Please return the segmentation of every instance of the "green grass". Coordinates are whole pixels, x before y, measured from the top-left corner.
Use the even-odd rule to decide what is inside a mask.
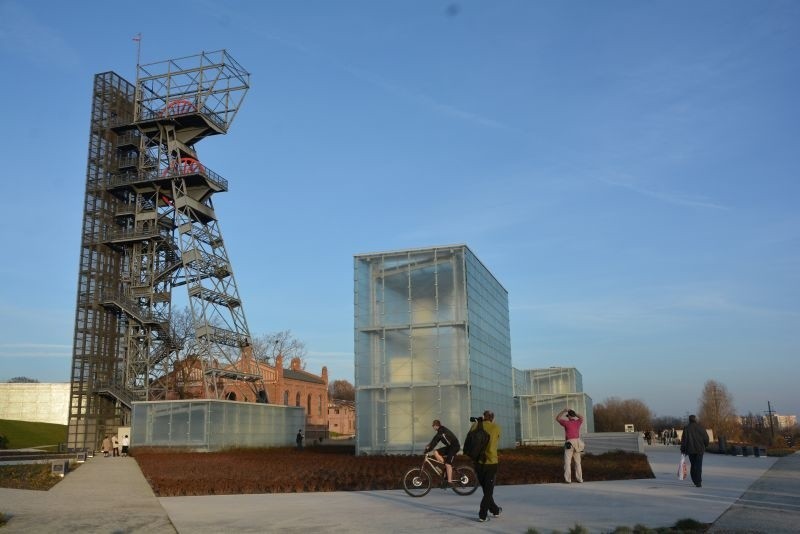
[[[6,447],[12,449],[50,446],[52,449],[57,449],[58,444],[66,441],[67,431],[67,425],[62,425],[47,423],[31,422],[0,419],[0,434],[6,438]]]

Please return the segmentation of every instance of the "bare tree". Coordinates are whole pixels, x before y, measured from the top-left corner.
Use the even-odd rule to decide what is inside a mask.
[[[604,402],[594,406],[593,411],[596,432],[622,432],[625,428],[625,424],[633,424],[635,429],[641,431],[649,429],[651,424],[652,415],[650,410],[641,400],[635,399],[629,399],[623,400],[617,397],[609,397]]]
[[[652,427],[651,429],[657,431],[655,432],[660,432],[666,429],[671,429],[673,428],[678,429],[683,427],[686,423],[682,418],[675,416],[661,416],[653,418],[652,422]]]
[[[202,376],[196,376],[202,373],[201,365],[198,359],[198,347],[191,312],[188,306],[180,310],[172,310],[169,323],[171,343],[175,349],[170,353],[166,362],[166,375],[163,379],[165,388],[175,393],[179,399],[185,399],[197,394],[198,387],[203,387],[197,384],[202,382]]]
[[[698,416],[703,426],[713,429],[715,436],[724,437],[731,439],[737,439],[740,431],[740,426],[735,411],[732,397],[724,385],[713,380],[707,380],[698,402]]]
[[[32,378],[24,376],[18,376],[12,378],[8,380],[8,383],[39,383],[39,380]]]
[[[275,359],[279,354],[283,356],[286,366],[295,358],[299,358],[300,362],[300,368],[305,370],[307,352],[305,343],[292,336],[291,330],[286,330],[275,333],[262,335],[254,338],[252,342],[254,359],[275,365]]]
[[[329,398],[334,399],[350,401],[355,401],[355,390],[353,384],[346,380],[335,380],[328,386],[329,391]]]

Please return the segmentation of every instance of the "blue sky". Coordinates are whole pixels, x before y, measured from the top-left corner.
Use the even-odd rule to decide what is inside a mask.
[[[69,380],[92,80],[95,73],[112,70],[133,81],[137,55],[133,35],[142,32],[142,63],[225,49],[251,73],[251,88],[227,136],[206,139],[196,146],[203,163],[230,181],[230,191],[214,201],[253,335],[289,329],[308,346],[310,372],[327,365],[332,378],[353,379],[353,254],[465,242],[509,291],[513,361],[517,368],[576,366],[583,374],[585,391],[598,403],[611,396],[642,399],[658,416],[694,413],[704,382],[711,378],[726,384],[740,413],[766,411],[768,400],[781,413],[800,413],[797,385],[800,341],[800,106],[800,4],[791,1],[549,2],[507,1],[195,2],[179,8],[139,7],[110,2],[0,1],[0,64],[3,74],[3,209],[0,305],[0,380],[23,374],[45,381]]]

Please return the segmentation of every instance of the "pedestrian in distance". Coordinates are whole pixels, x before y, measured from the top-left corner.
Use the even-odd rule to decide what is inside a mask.
[[[124,435],[122,442],[122,445],[121,456],[125,457],[129,456],[128,455],[130,444],[130,440],[128,435]]]
[[[113,435],[111,438],[112,450],[112,456],[115,457],[119,457],[120,453],[120,446],[119,441],[117,435]]]
[[[580,428],[583,422],[583,417],[571,409],[565,408],[556,415],[556,420],[565,430],[564,457],[564,478],[566,483],[571,483],[572,479],[572,467],[573,461],[575,466],[575,481],[582,484],[583,480],[581,461],[581,456],[583,452],[584,444],[580,437]]]
[[[702,486],[702,468],[703,456],[706,448],[709,444],[708,432],[698,423],[695,415],[689,415],[689,425],[684,427],[681,439],[681,453],[688,455],[690,462],[690,475],[693,482],[697,488]]]
[[[441,424],[440,420],[436,419],[432,421],[432,427],[436,433],[430,442],[425,448],[426,453],[432,450],[433,454],[437,461],[445,463],[447,480],[450,485],[454,484],[453,477],[453,468],[452,464],[453,460],[460,449],[460,442],[453,432]],[[438,449],[434,448],[440,441],[444,445]]]
[[[494,500],[493,495],[499,463],[498,458],[498,446],[501,435],[501,427],[494,422],[495,414],[487,409],[483,414],[483,428],[489,435],[489,441],[483,457],[475,461],[475,468],[478,480],[483,492],[483,497],[480,503],[478,521],[483,522],[488,520],[490,512],[495,519],[500,516],[503,508],[498,506]],[[478,426],[477,421],[472,424],[471,430]]]
[[[110,437],[111,436],[105,436],[102,442],[101,448],[103,452],[103,457],[108,457],[112,449],[112,443]]]
[[[296,446],[298,450],[302,450],[303,448],[303,443],[304,437],[302,433],[302,429],[299,429],[297,434],[296,437]]]

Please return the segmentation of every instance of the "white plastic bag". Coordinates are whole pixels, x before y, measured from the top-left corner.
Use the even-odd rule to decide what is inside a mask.
[[[688,467],[687,463],[687,455],[682,453],[678,468],[677,476],[679,480],[685,480],[687,476]]]

